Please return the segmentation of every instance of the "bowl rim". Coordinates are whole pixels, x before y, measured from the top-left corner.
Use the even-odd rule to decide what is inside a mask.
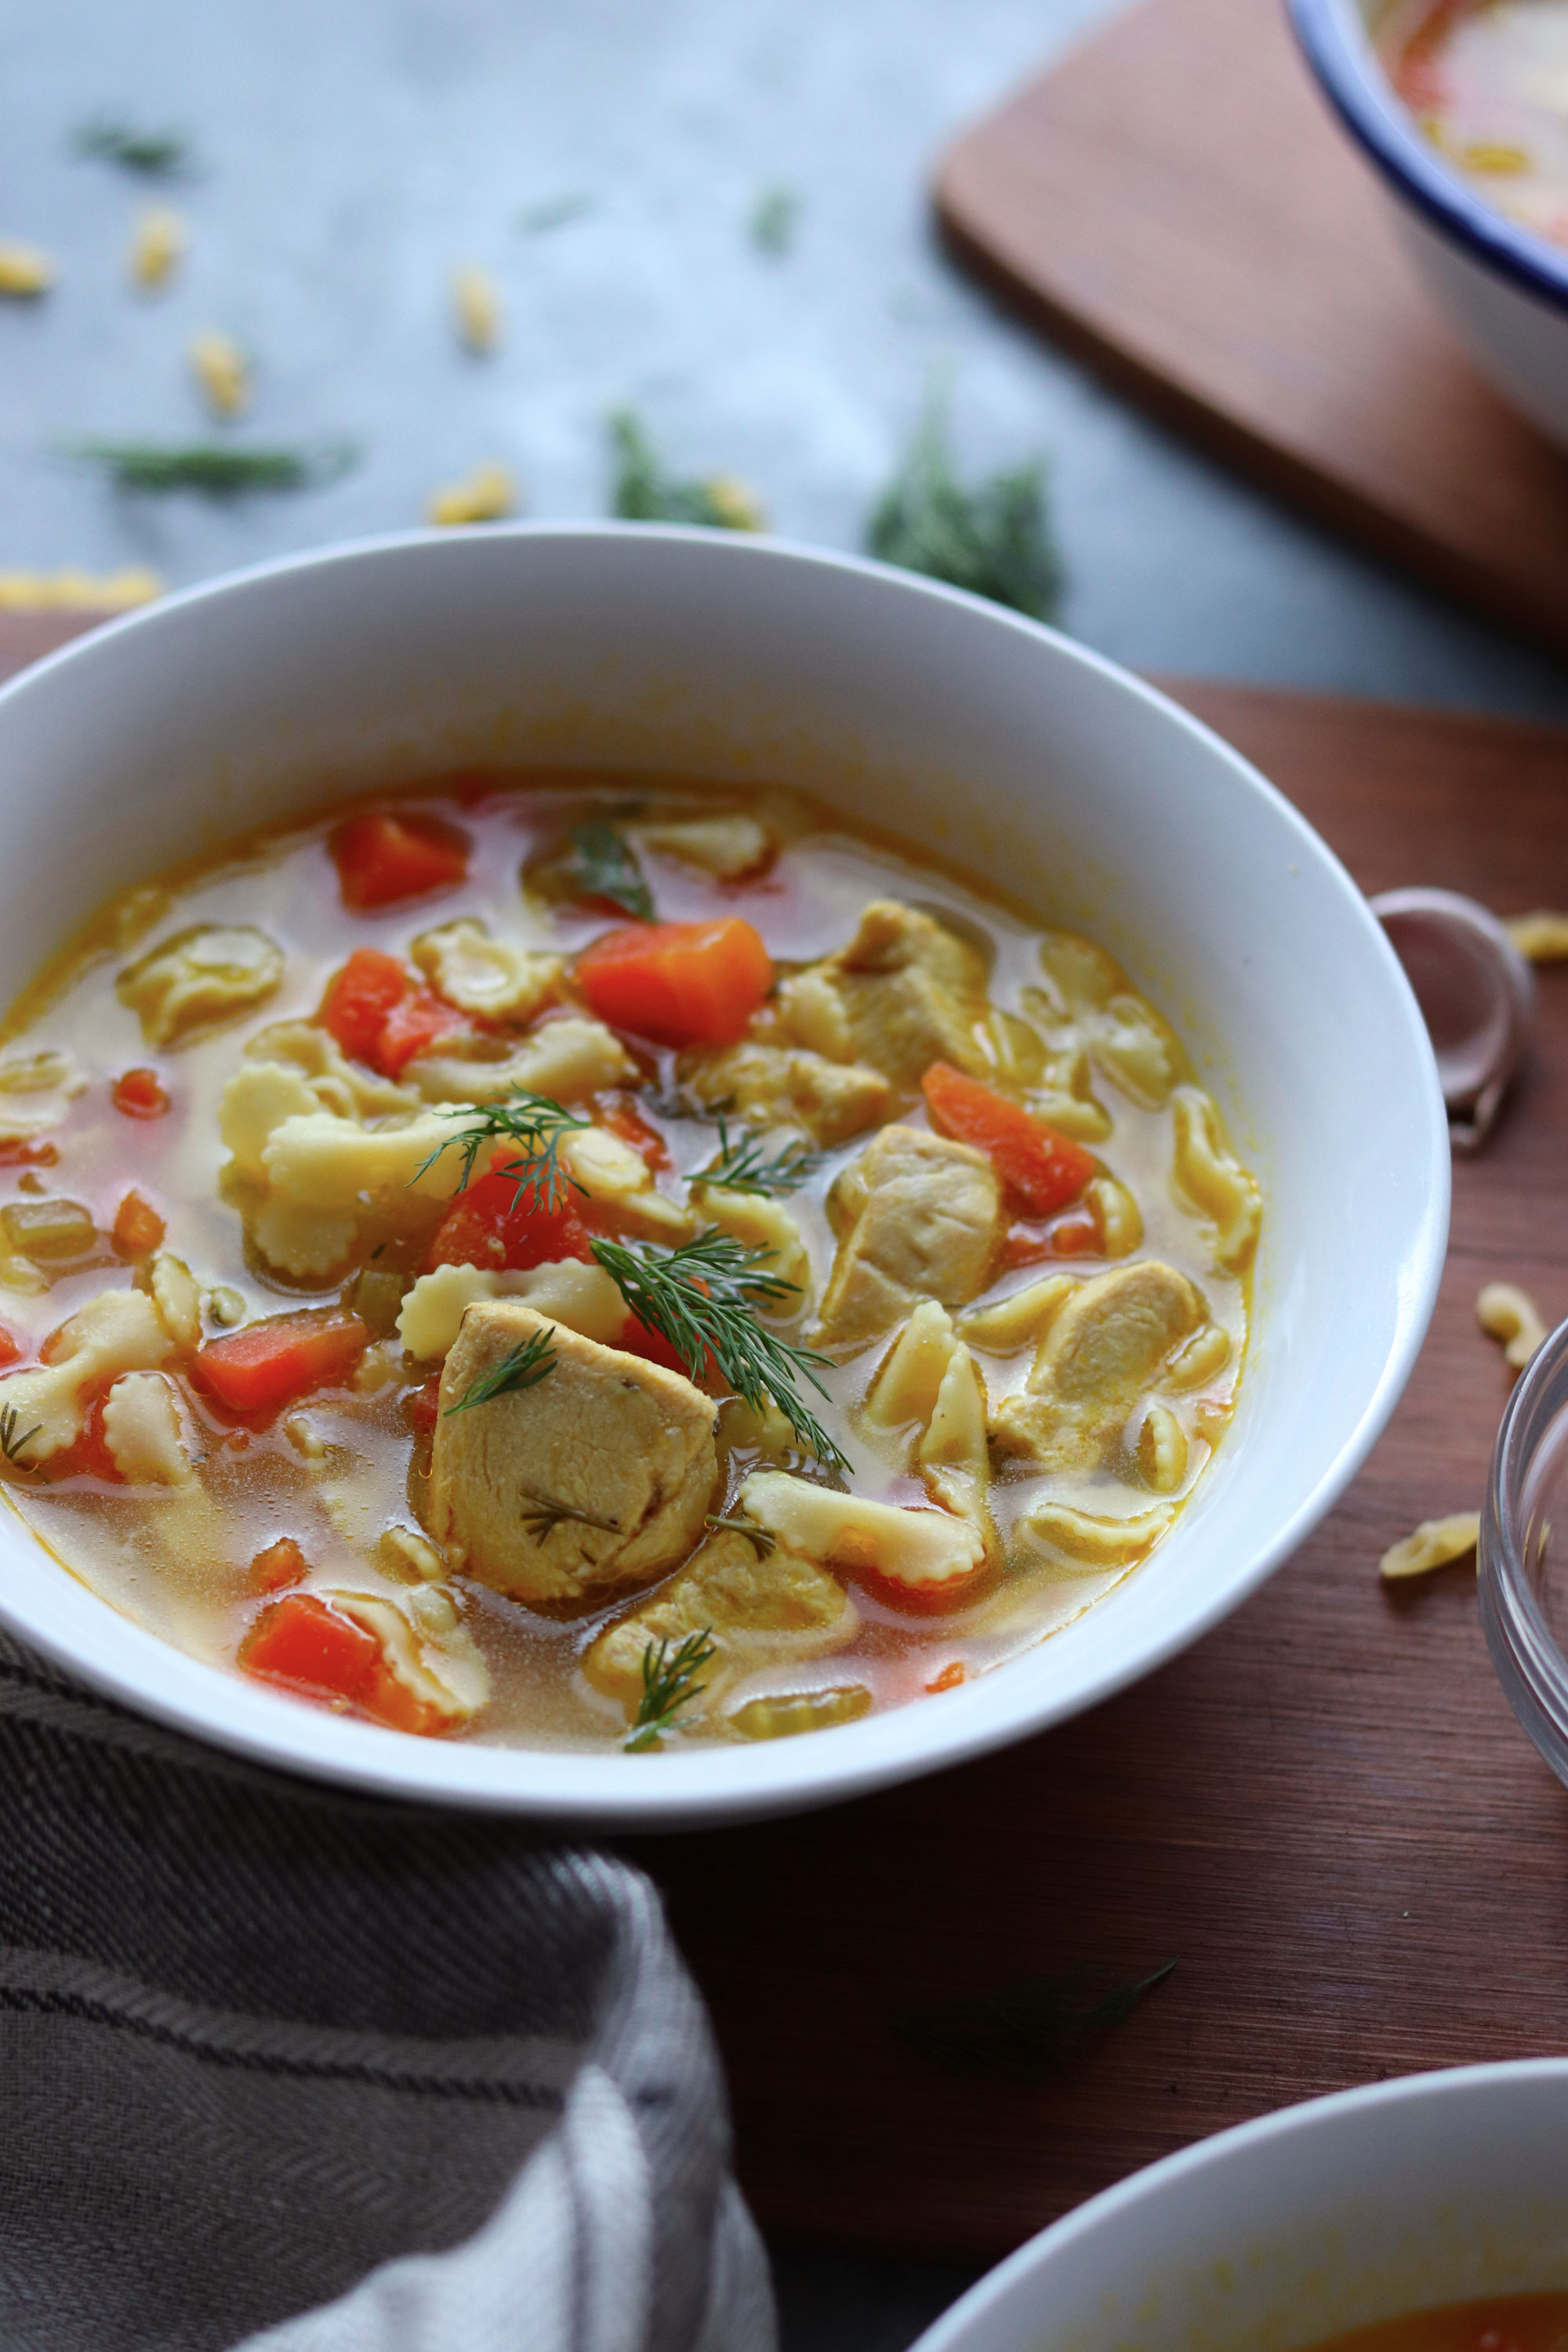
[[[1020,2282],[1048,2264],[1058,2253],[1191,2176],[1369,2111],[1458,2098],[1515,2084],[1559,2083],[1568,2095],[1568,2056],[1545,2056],[1436,2068],[1373,2082],[1291,2104],[1198,2140],[1126,2177],[1058,2219],[981,2278],[919,2338],[910,2352],[967,2352],[972,2326],[1005,2300]]]
[[[1394,1339],[1352,1430],[1289,1517],[1221,1589],[1191,1597],[1173,1623],[1062,1694],[997,1693],[1009,1666],[943,1696],[939,1711],[908,1706],[814,1735],[739,1749],[660,1757],[657,1772],[627,1756],[423,1740],[313,1708],[190,1657],[99,1601],[84,1625],[56,1626],[0,1580],[0,1624],[133,1711],[267,1766],[398,1800],[533,1817],[568,1826],[648,1831],[696,1827],[834,1804],[982,1757],[1075,1717],[1163,1666],[1242,1605],[1305,1540],[1361,1469],[1405,1389],[1435,1307],[1447,1246],[1451,1170],[1447,1119],[1424,1024],[1411,987],[1370,905],[1332,850],[1280,791],[1217,733],[1144,679],[1057,630],[968,592],[865,558],[762,534],[727,534],[696,527],[595,520],[410,530],[329,544],[211,578],[104,624],[0,686],[0,719],[16,701],[97,660],[111,664],[138,634],[180,625],[182,615],[294,578],[470,542],[492,549],[504,541],[673,542],[718,563],[783,563],[868,580],[879,591],[950,605],[1051,651],[1159,715],[1268,804],[1299,851],[1343,890],[1393,987],[1392,1003],[1426,1082],[1425,1202],[1407,1244]]]
[[[1287,11],[1300,47],[1339,118],[1374,165],[1426,223],[1511,284],[1556,310],[1568,310],[1568,256],[1491,207],[1425,142],[1375,68],[1354,0],[1286,0]]]

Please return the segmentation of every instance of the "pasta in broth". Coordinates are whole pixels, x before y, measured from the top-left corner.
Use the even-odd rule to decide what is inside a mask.
[[[1097,946],[1041,926],[951,871],[784,792],[714,794],[640,779],[499,776],[454,779],[379,807],[252,839],[115,901],[11,1014],[0,1071],[0,1437],[8,1499],[60,1559],[110,1603],[192,1654],[395,1729],[503,1743],[658,1748],[822,1728],[951,1687],[1066,1626],[1144,1559],[1171,1526],[1227,1425],[1243,1353],[1259,1199],[1172,1030]]]

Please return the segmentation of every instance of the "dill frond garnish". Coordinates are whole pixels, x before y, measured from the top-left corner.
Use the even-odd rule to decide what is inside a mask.
[[[804,1139],[796,1139],[771,1160],[763,1156],[759,1139],[748,1132],[731,1143],[724,1115],[717,1113],[720,1150],[716,1158],[689,1178],[690,1185],[713,1186],[762,1195],[782,1195],[796,1190],[821,1163],[826,1155],[812,1149]]]
[[[612,493],[611,512],[628,520],[673,522],[741,530],[763,529],[764,520],[760,505],[746,486],[723,474],[683,481],[668,476],[639,418],[629,407],[613,412],[608,424],[616,457],[616,471]]]
[[[763,1270],[771,1254],[764,1246],[746,1247],[733,1235],[713,1228],[666,1253],[647,1244],[627,1244],[595,1237],[589,1243],[596,1261],[609,1273],[634,1314],[669,1342],[697,1382],[712,1373],[757,1413],[774,1404],[786,1416],[797,1439],[826,1466],[846,1472],[850,1465],[800,1398],[796,1383],[803,1378],[826,1397],[828,1393],[815,1370],[831,1360],[785,1340],[758,1321],[758,1313],[800,1294],[798,1286]]]
[[[563,1135],[589,1128],[593,1122],[570,1111],[553,1098],[519,1088],[507,1100],[481,1106],[452,1106],[441,1115],[464,1119],[468,1124],[435,1148],[409,1180],[414,1184],[454,1145],[464,1154],[460,1190],[470,1183],[479,1155],[488,1142],[505,1138],[524,1147],[521,1157],[490,1171],[509,1178],[514,1184],[514,1207],[526,1199],[533,1208],[551,1213],[561,1208],[569,1188],[584,1191],[559,1164],[559,1148]]]
[[[544,234],[567,225],[592,213],[595,208],[595,199],[586,192],[578,190],[521,206],[513,216],[513,226],[523,235]]]
[[[711,1530],[734,1532],[745,1538],[753,1545],[759,1559],[765,1559],[776,1546],[776,1538],[768,1531],[746,1518],[707,1514],[704,1524]]]
[[[529,1488],[523,1488],[533,1507],[522,1513],[521,1525],[542,1543],[563,1522],[577,1522],[599,1530],[617,1534],[621,1532],[619,1521],[595,1514],[582,1507],[568,1504]]]
[[[710,1628],[685,1637],[672,1652],[668,1636],[647,1642],[642,1662],[643,1689],[625,1749],[627,1753],[650,1750],[668,1733],[680,1727],[680,1712],[707,1686],[694,1678],[717,1653]]]
[[[800,196],[791,188],[780,185],[762,190],[755,201],[748,219],[748,233],[754,247],[773,257],[782,258],[792,247],[801,207]]]
[[[618,830],[603,817],[592,817],[570,830],[572,851],[567,868],[574,891],[582,898],[603,899],[640,921],[655,921],[654,899],[636,857]]]
[[[961,483],[952,465],[944,405],[933,399],[898,473],[872,512],[868,528],[868,550],[882,561],[970,591],[1042,620],[1051,617],[1059,601],[1063,573],[1046,516],[1045,467],[1040,460],[999,474],[973,489]]]
[[[316,449],[265,448],[242,449],[215,443],[169,446],[89,439],[68,444],[65,453],[104,469],[117,488],[132,492],[164,494],[188,490],[219,499],[261,491],[295,491],[325,486],[353,468],[359,452],[348,443],[330,444]]]
[[[6,1460],[18,1468],[30,1469],[36,1465],[21,1461],[22,1451],[41,1431],[43,1424],[39,1423],[25,1431],[18,1430],[19,1413],[16,1405],[7,1405],[0,1414],[0,1449]]]
[[[73,136],[72,148],[79,157],[110,162],[142,176],[168,178],[183,175],[190,169],[192,159],[189,142],[183,134],[171,131],[152,133],[114,119],[100,116],[80,126]]]
[[[1062,2079],[1133,2011],[1144,1996],[1166,1978],[1177,1965],[1173,1959],[1143,1979],[1115,1985],[1097,1995],[1089,1990],[1081,1971],[1059,1977],[1019,1979],[993,1995],[893,2018],[895,2029],[925,2054],[956,2069],[1001,2076],[1026,2084]]]
[[[475,1377],[457,1403],[445,1409],[443,1417],[450,1417],[509,1393],[519,1392],[540,1383],[557,1367],[553,1350],[554,1327],[548,1327],[518,1344],[493,1365]]]

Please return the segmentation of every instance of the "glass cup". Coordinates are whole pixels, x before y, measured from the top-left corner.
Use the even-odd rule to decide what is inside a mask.
[[[1491,1660],[1514,1713],[1560,1780],[1568,1784],[1568,1321],[1556,1328],[1532,1357],[1515,1387],[1499,1431],[1483,1509],[1478,1558],[1480,1613]]]

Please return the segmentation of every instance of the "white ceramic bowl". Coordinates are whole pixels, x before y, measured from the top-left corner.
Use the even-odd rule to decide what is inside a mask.
[[[1236,753],[1150,688],[1056,634],[976,599],[875,565],[737,536],[612,525],[409,535],[274,565],[183,594],[109,627],[0,691],[0,835],[5,845],[1,1003],[110,891],[255,821],[310,810],[324,794],[467,761],[593,762],[805,783],[1101,939],[1180,1026],[1265,1190],[1253,1343],[1235,1424],[1194,1500],[1150,1563],[1063,1634],[961,1690],[830,1732],[721,1750],[633,1758],[422,1741],[338,1717],[194,1662],[101,1605],[7,1515],[0,1514],[0,1618],[25,1638],[132,1706],[257,1758],[374,1790],[590,1822],[670,1826],[785,1810],[857,1793],[987,1750],[1064,1719],[1151,1670],[1232,1610],[1304,1538],[1361,1464],[1402,1389],[1428,1319],[1447,1238],[1449,1149],[1431,1053],[1407,982],[1358,891],[1301,818]]]
[[[1568,2289],[1568,2060],[1545,2059],[1398,2078],[1280,2111],[1200,2143],[1125,2180],[1045,2231],[984,2279],[921,2338],[913,2352],[1289,2352],[1408,2311],[1494,2295]]]
[[[1387,82],[1368,37],[1382,0],[1287,0],[1298,38],[1328,98],[1384,181],[1400,238],[1423,280],[1483,375],[1549,436],[1568,446],[1568,254],[1492,208],[1418,131]]]

